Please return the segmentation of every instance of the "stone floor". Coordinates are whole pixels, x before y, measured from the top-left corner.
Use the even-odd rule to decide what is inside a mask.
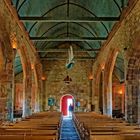
[[[75,126],[71,117],[63,117],[63,121],[62,122],[60,136],[60,140],[80,140],[78,133],[76,130]]]

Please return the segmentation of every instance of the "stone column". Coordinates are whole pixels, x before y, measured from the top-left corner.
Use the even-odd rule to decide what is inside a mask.
[[[41,77],[42,79],[42,66],[40,62],[36,63],[36,67],[35,65],[36,70],[36,74],[37,88],[37,98],[36,98],[38,105],[37,104],[37,109],[39,112],[43,111],[43,85]]]
[[[40,110],[39,99],[39,95],[40,91],[39,91],[38,87],[36,87],[35,94],[35,112],[39,112]]]
[[[45,80],[43,81],[42,82],[42,90],[43,94],[42,99],[42,111],[45,111],[46,109],[46,94],[45,90],[46,92],[45,87],[46,80]]]
[[[14,102],[15,86],[15,81],[14,66],[14,60],[16,53],[16,49],[11,50],[11,53],[12,51],[11,56],[9,53],[9,58],[7,58],[6,68],[3,72],[1,79],[2,79],[2,84],[5,91],[5,93],[3,93],[7,96],[6,103],[5,114],[5,118],[7,121],[11,121],[12,123],[14,116]]]
[[[13,107],[12,109],[13,105],[12,90],[13,85],[12,84],[12,71],[5,71],[1,73],[0,78],[0,93],[1,97],[0,98],[3,100],[1,100],[3,107],[3,113],[2,111],[3,116],[2,117],[4,121],[13,121]]]
[[[133,113],[132,111],[132,117],[133,123],[137,123],[138,119],[138,93],[139,95],[138,90],[138,84],[136,80],[134,84],[133,83],[132,97],[132,109]]]
[[[112,77],[111,75],[109,81],[107,80],[109,82],[104,81],[107,79],[105,79],[105,75],[103,74],[105,74],[103,70],[102,72],[103,78],[103,114],[105,114],[109,116],[112,116]],[[106,78],[108,78],[107,76]]]
[[[41,87],[39,89],[40,93],[39,91],[39,108],[40,112],[43,111],[43,92],[42,88],[43,90],[43,85],[41,80],[40,83]]]
[[[92,107],[92,79],[89,79],[89,103],[88,103],[90,107],[88,108],[92,111],[93,111],[91,105]],[[95,104],[95,106],[96,106],[96,105]],[[96,110],[95,111],[96,113]]]
[[[127,105],[126,103],[127,109],[127,113],[126,111],[127,115],[127,121],[131,123],[133,122],[132,117],[133,112],[132,111],[132,104],[133,106],[132,101],[132,85],[127,83],[127,87],[126,98],[127,102],[126,100]]]
[[[125,112],[125,107],[124,109],[125,101],[125,92],[121,94],[121,103],[122,107],[121,105],[122,111],[123,115]]]
[[[128,60],[126,58],[124,59],[124,78],[125,78],[125,88],[124,88],[125,93],[124,93],[124,113],[125,113],[125,119],[127,121],[127,80],[126,79],[127,79],[127,69],[128,69],[127,66],[128,66],[128,62],[126,60]],[[125,56],[126,57],[126,56]]]
[[[22,116],[23,118],[28,116],[32,114],[31,107],[31,74],[30,76],[28,72],[28,75],[24,75],[23,82],[23,112]]]
[[[40,112],[43,111],[43,102],[42,104],[43,100],[43,93],[42,88],[43,84],[42,86],[42,80],[40,79],[38,79],[38,82],[36,92],[36,103],[35,108],[36,106],[36,112]]]
[[[6,119],[7,121],[11,121],[12,123],[13,119],[13,102],[12,89],[12,84],[10,81],[4,84],[6,84],[7,100],[6,107],[7,108]]]
[[[102,93],[103,97],[102,95],[103,99],[103,114],[106,115],[107,114],[107,110],[106,101],[107,100],[106,97],[107,99],[105,92],[105,90],[104,85],[105,87],[104,78],[104,70],[102,70]]]
[[[110,76],[110,77],[107,89],[107,115],[112,117],[112,76]]]
[[[125,93],[124,97],[125,105],[125,119],[127,122],[127,82],[125,85]]]
[[[14,117],[14,113],[15,99],[16,94],[15,91],[15,66],[14,65],[15,61],[15,57],[17,52],[16,48],[13,48],[13,62],[12,75],[12,105],[11,110],[12,108],[11,115],[13,119]]]

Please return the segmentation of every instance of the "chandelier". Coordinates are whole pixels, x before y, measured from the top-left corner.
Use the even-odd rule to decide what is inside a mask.
[[[68,84],[73,80],[67,75],[64,79],[64,82]]]

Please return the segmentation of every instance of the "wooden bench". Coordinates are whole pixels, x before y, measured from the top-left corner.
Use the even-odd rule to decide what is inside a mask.
[[[140,128],[139,130],[137,126],[129,126],[128,123],[125,122],[121,120],[117,119],[113,119],[109,117],[103,115],[99,115],[95,113],[90,112],[88,113],[76,113],[73,115],[73,119],[80,134],[81,138],[82,139],[89,140],[87,139],[100,140],[127,140],[127,138],[129,138],[130,135],[132,139],[133,140],[140,138]],[[126,135],[127,134],[129,135]]]
[[[61,121],[61,114],[57,112],[46,112],[44,113],[37,113],[32,116],[26,118],[17,123],[12,123],[14,124],[10,125],[6,122],[5,124],[7,125],[2,125],[0,128],[0,140],[36,140],[57,140],[59,137],[59,128]]]
[[[0,140],[57,140],[58,138],[56,136],[52,135],[53,136],[50,135],[46,136],[48,135],[42,136],[31,136],[17,135],[1,135],[0,138]]]

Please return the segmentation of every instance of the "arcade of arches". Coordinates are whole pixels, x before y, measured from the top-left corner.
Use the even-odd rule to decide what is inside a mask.
[[[17,13],[17,9],[15,7],[15,3],[18,4],[17,0],[0,0],[0,120],[12,121],[16,117],[16,112],[21,113],[21,117],[25,117],[30,115],[35,112],[48,111],[60,111],[61,105],[60,101],[63,96],[68,94],[74,96],[74,101],[75,111],[93,111],[115,117],[119,114],[129,122],[140,123],[140,25],[140,0],[129,0],[127,4],[123,7],[119,21],[114,24],[112,29],[108,31],[108,35],[106,40],[94,44],[88,37],[86,40],[90,42],[85,43],[86,41],[81,42],[83,38],[79,39],[77,35],[77,41],[65,41],[65,33],[59,38],[55,40],[55,32],[61,32],[63,27],[61,24],[61,28],[53,29],[53,31],[48,30],[50,36],[54,37],[50,39],[51,43],[48,47],[48,53],[46,47],[42,48],[44,42],[31,40],[31,36],[35,36],[34,32],[38,29],[38,35],[39,37],[43,27],[48,25],[50,28],[50,22],[45,24],[41,23],[39,28],[37,28],[29,34],[28,26],[31,27],[30,23],[24,23],[24,21],[20,20],[19,16],[28,16],[27,13]],[[86,29],[80,29],[79,22],[76,25],[66,21],[66,22],[69,27],[69,34],[71,38],[75,37],[72,33],[77,29],[77,33],[82,32],[80,36],[84,35],[88,35]],[[73,50],[75,61],[73,68],[67,69],[65,65],[68,54],[67,49],[68,51],[70,44],[73,48]],[[97,27],[90,25],[90,20],[83,24],[85,28]],[[89,49],[87,44],[95,46],[97,47],[91,49],[95,52],[85,50]],[[67,75],[72,79],[67,82],[64,81]],[[71,1],[69,9],[75,6]],[[109,28],[109,23],[103,22],[101,22]],[[96,30],[96,35],[100,35],[97,28]],[[81,48],[84,44],[86,48]],[[24,7],[27,11],[28,7]],[[68,13],[72,15],[72,11]],[[52,17],[56,12],[52,13]],[[103,30],[100,26],[99,30]],[[28,5],[27,0],[25,5]]]

